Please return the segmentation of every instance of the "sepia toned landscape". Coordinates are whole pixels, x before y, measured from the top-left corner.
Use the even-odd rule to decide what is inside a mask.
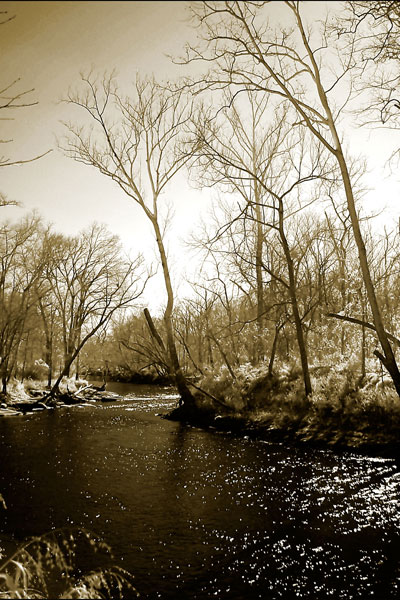
[[[1,63],[0,100],[0,379],[0,598],[109,598],[259,600],[398,598],[400,582],[400,369],[400,183],[399,179],[400,139],[400,4],[393,1],[230,1],[146,2],[134,1],[0,2]]]

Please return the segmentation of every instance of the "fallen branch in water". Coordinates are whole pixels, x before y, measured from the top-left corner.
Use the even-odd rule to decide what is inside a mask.
[[[222,406],[227,409],[227,410],[232,411],[233,409],[221,401],[217,399],[217,398],[198,386],[193,383],[187,380],[187,384],[193,387],[208,397],[216,403]]]
[[[82,392],[87,389],[89,388],[93,388],[92,384],[88,384],[88,385],[83,386],[76,391],[75,394],[77,396]]]

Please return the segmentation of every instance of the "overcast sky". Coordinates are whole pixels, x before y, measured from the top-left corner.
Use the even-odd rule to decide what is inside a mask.
[[[17,78],[22,78],[15,88],[20,91],[35,88],[28,98],[38,101],[38,105],[15,112],[15,121],[2,123],[2,139],[13,138],[13,143],[7,146],[8,155],[16,159],[27,159],[54,147],[52,153],[37,161],[26,165],[2,168],[0,190],[11,199],[21,202],[26,210],[37,209],[57,230],[67,233],[76,233],[94,220],[107,223],[111,231],[118,234],[128,249],[143,250],[151,254],[147,240],[152,239],[150,229],[139,208],[130,202],[116,185],[93,169],[65,157],[56,148],[55,137],[62,133],[61,120],[69,118],[68,106],[59,102],[66,94],[69,87],[79,83],[79,73],[93,68],[100,72],[116,68],[123,81],[134,79],[137,72],[173,78],[182,74],[182,68],[173,64],[167,55],[179,56],[186,41],[193,40],[196,34],[189,24],[185,2],[164,1],[158,2],[148,1],[4,2],[0,2],[0,9],[16,18],[1,27],[0,47],[1,83],[3,87]],[[207,210],[209,193],[192,190],[182,177],[174,188],[175,227],[170,236],[170,251],[179,272],[189,259],[186,249],[178,244],[176,238],[187,234],[198,216]],[[389,181],[380,180],[378,188],[371,193],[368,201],[371,209],[389,204],[388,221],[395,222],[399,216],[399,183],[393,178]],[[372,164],[382,164],[389,154],[388,132],[375,132],[372,140],[367,132],[353,131],[352,138],[355,145],[372,156]],[[2,209],[2,218],[16,218],[24,213],[20,208]],[[325,2],[305,3],[316,15]],[[155,303],[164,296],[153,285],[152,299]],[[370,181],[374,186],[375,173]]]

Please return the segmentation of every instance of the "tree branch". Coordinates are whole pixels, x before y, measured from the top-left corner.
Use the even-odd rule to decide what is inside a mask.
[[[332,318],[334,318],[363,326],[375,332],[376,334],[376,327],[370,323],[360,319],[334,313],[327,313],[326,316]],[[396,337],[390,333],[386,332],[387,337],[396,344],[400,347],[400,340]]]

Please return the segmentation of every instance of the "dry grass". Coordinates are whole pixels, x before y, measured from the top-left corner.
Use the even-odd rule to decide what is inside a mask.
[[[128,572],[116,566],[97,568],[83,575],[76,558],[84,545],[86,554],[96,555],[102,552],[111,556],[110,548],[90,532],[82,529],[59,529],[31,539],[22,544],[17,550],[0,565],[0,598],[19,598],[27,599],[48,598],[119,599],[140,597],[133,585],[133,576]]]

